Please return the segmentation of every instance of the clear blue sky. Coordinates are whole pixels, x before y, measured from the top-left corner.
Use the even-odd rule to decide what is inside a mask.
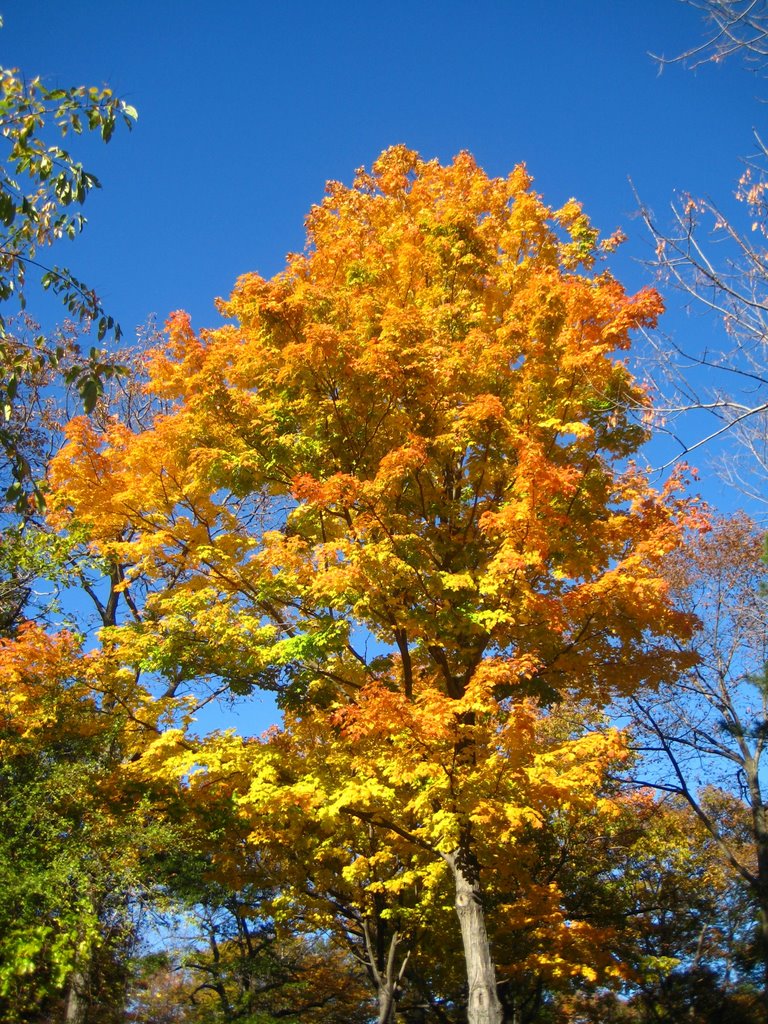
[[[285,253],[303,245],[303,217],[330,177],[349,181],[354,170],[393,143],[404,142],[428,157],[447,159],[468,148],[489,173],[503,174],[525,160],[546,200],[556,205],[574,194],[606,233],[621,224],[633,239],[617,262],[618,274],[633,287],[646,280],[633,259],[648,250],[627,178],[662,219],[675,189],[727,198],[739,173],[738,157],[752,150],[752,126],[765,111],[754,98],[768,86],[733,63],[691,73],[676,65],[660,75],[648,51],[673,55],[702,37],[698,14],[677,0],[555,0],[539,3],[499,0],[393,1],[386,5],[310,0],[268,4],[254,0],[70,0],[0,0],[6,26],[0,33],[0,62],[61,85],[108,83],[139,110],[139,124],[106,147],[83,144],[83,162],[102,179],[103,192],[88,201],[86,234],[60,256],[96,288],[128,331],[154,311],[162,321],[174,308],[188,309],[198,327],[217,323],[213,297],[228,293],[238,274],[254,269],[268,275],[280,269]]]

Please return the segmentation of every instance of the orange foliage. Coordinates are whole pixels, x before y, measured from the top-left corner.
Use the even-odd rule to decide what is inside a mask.
[[[675,675],[685,662],[677,641],[688,633],[691,621],[672,608],[659,566],[679,543],[689,512],[672,485],[659,494],[629,461],[646,437],[636,418],[649,400],[616,353],[629,347],[631,331],[654,324],[663,304],[651,288],[630,297],[604,267],[596,232],[574,200],[557,212],[543,204],[523,166],[506,178],[490,179],[465,152],[446,168],[399,146],[385,152],[350,188],[334,182],[307,218],[308,244],[273,280],[246,274],[219,309],[231,324],[197,334],[180,312],[168,322],[168,348],[151,354],[149,390],[176,405],[149,430],[134,435],[116,422],[99,434],[78,420],[52,470],[54,516],[73,517],[88,531],[93,551],[127,566],[128,587],[152,589],[145,622],[113,631],[111,640],[127,662],[168,666],[157,639],[183,669],[282,688],[285,705],[303,710],[287,727],[296,737],[290,756],[308,761],[306,729],[321,730],[324,768],[336,780],[331,788],[308,768],[284,782],[282,799],[325,820],[337,813],[372,821],[389,835],[445,856],[469,835],[490,882],[524,832],[558,813],[611,812],[600,794],[607,766],[625,755],[619,735],[582,729],[551,748],[539,740],[546,709],[567,698],[598,702]],[[243,807],[261,806],[272,785],[243,756],[239,778],[252,778]],[[567,928],[571,950],[584,947]]]

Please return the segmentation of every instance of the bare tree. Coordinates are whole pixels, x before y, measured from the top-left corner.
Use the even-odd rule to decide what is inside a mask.
[[[671,203],[671,223],[667,225],[640,202],[641,214],[656,248],[651,264],[659,279],[677,288],[691,312],[709,313],[722,325],[721,340],[710,345],[680,344],[668,339],[653,339],[657,357],[653,375],[661,396],[658,426],[677,443],[669,464],[724,435],[736,442],[717,466],[723,478],[753,499],[768,501],[768,299],[768,205],[766,201],[768,153],[758,131],[754,153],[748,157],[734,196],[721,203],[683,193]],[[691,69],[738,55],[750,69],[763,73],[768,67],[768,0],[680,0],[702,15],[707,28],[704,41],[672,58],[656,57],[660,64],[681,63]],[[712,421],[697,419],[691,428],[691,414],[710,414]]]
[[[749,167],[740,183],[737,198],[744,202],[750,229],[741,230],[712,201],[683,196],[672,204],[672,228],[665,231],[647,208],[641,207],[642,216],[655,244],[655,259],[651,262],[660,278],[672,284],[685,298],[689,309],[711,313],[722,325],[723,344],[715,348],[686,346],[667,338],[650,339],[656,355],[654,373],[662,397],[657,406],[658,426],[673,438],[678,446],[670,463],[727,433],[738,440],[737,450],[720,467],[727,480],[755,499],[767,500],[764,485],[768,477],[768,251],[760,243],[765,237],[768,210],[764,209],[764,190],[768,184]],[[699,426],[692,441],[679,421],[690,412],[706,412],[714,418],[711,426]]]

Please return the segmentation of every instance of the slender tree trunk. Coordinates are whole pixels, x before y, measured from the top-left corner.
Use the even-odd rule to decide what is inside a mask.
[[[760,954],[762,962],[764,997],[768,1001],[768,805],[764,800],[759,771],[759,755],[744,749],[744,769],[749,787],[757,865],[754,889],[757,898],[760,930]]]
[[[757,894],[760,934],[760,951],[762,966],[764,997],[768,1001],[768,839],[763,828],[758,835],[757,850]],[[766,825],[763,820],[762,825]]]
[[[375,939],[371,932],[371,923],[367,917],[363,922],[363,933],[366,946],[368,961],[367,965],[369,974],[376,986],[378,1015],[376,1024],[392,1024],[395,1018],[398,991],[411,953],[407,952],[398,966],[396,953],[400,942],[400,935],[396,932],[389,937],[388,950],[384,951],[384,935],[381,928],[382,920],[378,918]]]
[[[87,974],[82,968],[75,968],[70,977],[66,1001],[65,1018],[66,1024],[85,1024],[87,1016],[87,997],[88,981]]]
[[[455,890],[455,906],[460,926],[463,944],[468,984],[468,999],[467,1018],[468,1024],[502,1024],[503,1012],[498,996],[495,970],[490,950],[490,945],[485,924],[478,865],[471,851],[468,834],[455,852],[446,857],[454,878]]]

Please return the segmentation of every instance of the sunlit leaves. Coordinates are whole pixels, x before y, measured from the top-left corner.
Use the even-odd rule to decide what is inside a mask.
[[[652,289],[630,297],[605,268],[597,234],[575,201],[553,212],[533,190],[525,169],[491,180],[466,153],[444,168],[399,146],[387,151],[349,187],[334,182],[307,219],[308,243],[272,281],[246,274],[221,308],[229,324],[197,334],[180,312],[168,322],[168,346],[149,357],[150,393],[174,404],[152,427],[135,433],[116,421],[97,428],[78,420],[52,470],[54,520],[86,529],[93,552],[125,566],[125,590],[148,595],[142,620],[109,633],[116,657],[176,680],[212,676],[241,693],[249,684],[277,686],[287,714],[284,730],[249,744],[227,734],[185,751],[182,733],[157,738],[134,771],[183,777],[193,794],[228,791],[248,825],[250,846],[272,862],[293,911],[312,893],[312,928],[338,919],[333,893],[344,883],[344,905],[381,921],[403,920],[413,943],[447,878],[474,884],[473,906],[481,903],[480,876],[501,912],[492,919],[499,934],[537,916],[549,923],[530,947],[530,966],[551,978],[594,975],[579,959],[599,933],[570,928],[564,891],[538,881],[535,869],[545,835],[559,824],[616,814],[607,775],[627,757],[623,736],[582,717],[567,731],[552,726],[566,707],[601,707],[615,695],[674,678],[690,660],[679,648],[692,623],[672,606],[660,567],[692,518],[674,483],[658,493],[629,461],[647,435],[638,420],[649,399],[618,357],[636,329],[654,324],[662,303]]]

